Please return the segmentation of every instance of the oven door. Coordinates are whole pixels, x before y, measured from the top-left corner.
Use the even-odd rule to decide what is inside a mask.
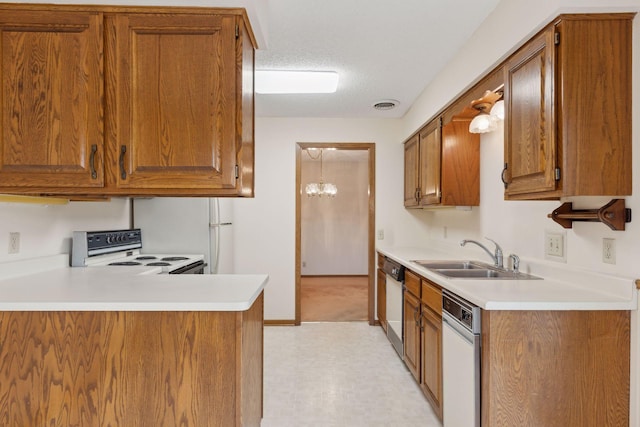
[[[207,264],[203,261],[198,261],[198,262],[187,265],[169,272],[169,274],[204,274],[204,270]]]

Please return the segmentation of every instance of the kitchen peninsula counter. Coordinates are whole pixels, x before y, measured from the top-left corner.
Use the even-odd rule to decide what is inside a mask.
[[[150,425],[259,426],[262,417],[264,289],[268,275],[179,275],[157,274],[160,270],[146,267],[100,267],[72,268],[60,264],[61,256],[36,265],[30,261],[0,264],[0,425],[108,425],[117,426]]]

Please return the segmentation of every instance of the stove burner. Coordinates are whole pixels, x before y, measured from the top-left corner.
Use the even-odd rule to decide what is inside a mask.
[[[157,257],[155,256],[148,255],[144,256],[140,256],[135,258],[137,260],[150,260],[157,259]]]
[[[115,262],[107,264],[110,266],[132,266],[143,265],[139,262],[131,261],[122,261],[120,262]]]
[[[148,266],[168,266],[172,265],[168,262],[164,262],[161,261],[157,262],[152,262],[145,264]]]
[[[171,257],[165,257],[160,260],[165,261],[179,261],[186,260],[190,259],[187,257],[177,256],[173,256]]]

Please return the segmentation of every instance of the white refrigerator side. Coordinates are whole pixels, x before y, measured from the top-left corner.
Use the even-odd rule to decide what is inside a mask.
[[[221,198],[211,198],[209,202],[210,222],[209,220],[211,249],[211,272],[214,274],[234,274],[233,242],[233,229],[232,225],[233,211],[233,207],[232,200]]]

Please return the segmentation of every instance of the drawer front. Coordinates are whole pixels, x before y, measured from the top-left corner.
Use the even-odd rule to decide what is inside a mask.
[[[420,298],[421,294],[421,277],[409,270],[405,270],[405,285],[408,291],[418,298]]]
[[[441,316],[442,314],[442,293],[441,289],[426,279],[422,279],[421,284],[422,290],[421,299],[422,303],[426,305],[430,308],[436,313]]]

